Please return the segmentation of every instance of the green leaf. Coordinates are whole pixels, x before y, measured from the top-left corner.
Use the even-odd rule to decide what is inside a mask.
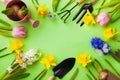
[[[112,8],[111,12],[115,11],[119,9],[120,9],[120,4],[118,4],[113,7]]]
[[[35,80],[40,80],[46,75],[47,71],[47,69],[45,69],[41,71],[34,79]]]
[[[105,60],[111,67],[118,75],[120,75],[118,71],[117,73],[117,71],[110,62],[106,59]]]
[[[24,73],[26,70],[27,69],[23,69],[19,68],[11,73],[7,74],[4,78],[6,80],[15,80],[12,78],[16,78],[15,77],[20,75]]]
[[[18,66],[15,67],[13,71],[14,72],[9,73],[12,75],[20,74],[25,72],[26,70],[27,69],[22,69],[19,65],[18,63]]]
[[[38,0],[35,0],[37,4],[38,7],[39,5],[39,4]]]
[[[20,9],[22,10],[22,14],[24,15],[28,13],[28,9],[24,6]]]
[[[6,71],[1,75],[0,76],[0,80],[4,80],[3,79],[8,73],[8,71]]]
[[[14,11],[10,8],[6,8],[8,9],[2,11],[3,14],[7,15],[11,15],[13,12]]]
[[[69,1],[61,10],[61,11],[67,7],[68,6],[76,0],[69,0]]]
[[[30,74],[31,73],[22,73],[18,75],[11,76],[3,80],[17,80],[28,77]]]
[[[38,8],[38,5],[35,4],[34,0],[32,0],[32,2],[33,4],[37,11]]]
[[[1,26],[0,27],[1,30],[12,31],[12,27],[8,26],[8,27],[3,26],[5,27]]]
[[[14,52],[11,52],[0,56],[0,58],[7,56],[12,54]]]
[[[8,37],[13,37],[11,31],[1,30],[0,28],[0,35]]]
[[[120,3],[120,0],[111,0],[111,1],[102,6],[101,8],[110,7],[112,7]]]
[[[77,80],[74,78],[76,78],[79,72],[79,69],[77,68],[70,79],[71,80]]]
[[[0,18],[0,22],[10,27],[11,25],[3,20],[1,19]]]
[[[95,59],[92,64],[93,64],[95,68],[96,68],[98,72],[102,71],[102,68],[99,62]]]
[[[90,79],[88,80],[92,80],[91,76],[87,74],[87,77]]]
[[[88,71],[95,80],[97,80],[97,77],[93,74],[95,73],[91,73],[93,72],[87,67],[89,66],[86,67]]]
[[[60,0],[52,0],[52,7],[54,12],[56,12],[59,4]]]
[[[3,50],[7,49],[7,47],[3,47],[5,48],[0,49],[0,52],[5,51]]]
[[[30,74],[31,73],[25,73],[18,75],[13,78],[19,79],[28,77]]]
[[[120,62],[120,51],[119,50],[114,53],[115,52],[109,52],[110,55],[119,62]]]

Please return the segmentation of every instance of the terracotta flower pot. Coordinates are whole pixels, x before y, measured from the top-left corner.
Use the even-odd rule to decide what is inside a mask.
[[[37,20],[32,20],[30,17],[30,12],[28,10],[28,13],[21,19],[12,14],[11,15],[7,15],[8,18],[13,21],[17,22],[21,22],[30,21],[32,24],[34,28],[39,26],[39,21]],[[12,0],[8,2],[8,0],[0,0],[6,5],[6,9],[12,7],[10,6],[16,5],[20,7],[21,8],[24,6],[27,8],[26,4],[21,0]]]

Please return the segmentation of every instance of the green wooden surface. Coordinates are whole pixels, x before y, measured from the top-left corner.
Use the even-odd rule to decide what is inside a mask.
[[[80,6],[78,6],[72,13],[72,14],[67,22],[68,23],[63,23],[63,20],[60,19],[60,15],[59,17],[58,14],[54,20],[52,20],[47,17],[42,17],[38,18],[40,22],[40,24],[38,28],[34,29],[29,22],[23,23],[16,23],[9,20],[7,18],[5,15],[0,13],[0,19],[3,19],[11,24],[12,26],[13,27],[21,25],[24,25],[28,32],[27,33],[27,38],[23,39],[21,39],[24,43],[25,44],[24,48],[21,49],[24,51],[26,51],[33,48],[36,48],[40,50],[45,53],[43,55],[47,54],[51,54],[54,55],[57,60],[57,64],[58,63],[67,58],[72,57],[76,57],[80,54],[83,53],[87,53],[89,54],[94,58],[98,59],[104,69],[107,69],[111,71],[115,74],[116,74],[115,71],[103,60],[105,59],[109,60],[113,65],[118,72],[120,72],[120,62],[118,62],[109,55],[105,56],[98,56],[98,55],[91,46],[90,42],[93,37],[99,37],[104,40],[105,40],[104,36],[103,35],[104,28],[98,25],[98,24],[91,26],[83,25],[85,26],[81,27],[74,21],[73,23],[72,19],[76,12],[79,10]],[[87,74],[89,74],[86,69],[81,66],[80,64],[76,63],[74,67],[62,80],[69,80],[76,68],[79,68],[79,73],[76,79],[74,80],[89,80],[87,76]],[[34,80],[32,79],[36,77],[37,73],[38,75],[43,68],[44,70],[44,65],[40,63],[40,61],[33,64],[33,65],[28,67],[27,72],[29,72],[32,74],[27,78],[21,80]],[[0,75],[2,74],[11,63],[14,60],[15,54],[12,54],[12,55],[2,58],[0,58]],[[33,5],[31,1],[32,0],[24,0],[24,1],[28,6],[28,7],[31,12],[31,16],[33,19],[37,19],[36,14],[36,10]],[[0,48],[7,47],[9,47],[9,41],[15,40],[13,39],[15,38],[11,38],[0,36]],[[120,43],[113,41],[107,41],[108,43],[111,47],[113,51],[119,49],[120,45],[119,46]],[[40,5],[45,4],[46,4],[49,9],[49,11],[52,11],[51,2],[53,1],[49,0],[39,0]],[[115,27],[119,32],[120,30],[120,26],[119,24],[120,20],[119,20],[114,23],[111,23],[107,26],[110,27]],[[47,75],[43,78],[43,80],[47,80],[48,77],[52,75],[53,75],[52,69],[51,67],[48,71]],[[62,6],[68,0],[61,0],[60,4],[58,7],[58,13]],[[100,4],[99,3],[103,0],[98,0],[99,2],[94,6],[95,10],[94,14],[95,12],[96,14],[96,8],[98,8]],[[0,3],[0,10],[1,12],[4,8],[5,10],[5,5],[1,2]],[[96,76],[98,76],[98,74],[95,70],[91,68]],[[74,3],[68,7],[66,8],[68,9],[74,5],[76,4]],[[4,54],[10,51],[8,50],[2,53],[0,53],[0,54]],[[101,11],[106,11],[109,9],[104,9]],[[61,80],[57,78],[56,80]],[[108,1],[110,0],[106,0]]]

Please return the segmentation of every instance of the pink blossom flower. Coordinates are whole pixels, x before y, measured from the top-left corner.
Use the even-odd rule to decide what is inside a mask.
[[[26,28],[25,30],[24,26],[16,26],[18,27],[14,27],[12,31],[12,36],[16,38],[25,38],[26,36]]]
[[[109,13],[103,12],[99,14],[97,18],[97,23],[98,21],[99,25],[104,26],[106,26],[110,20],[110,16],[107,14]]]

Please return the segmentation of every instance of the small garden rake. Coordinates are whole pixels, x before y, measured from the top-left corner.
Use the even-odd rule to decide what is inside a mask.
[[[58,15],[64,14],[61,18],[62,20],[65,16],[64,23],[65,23],[68,18],[71,14],[72,10],[77,6],[84,2],[86,0],[80,0],[75,4],[77,5],[74,5],[71,9],[63,11],[63,12],[58,13]]]

